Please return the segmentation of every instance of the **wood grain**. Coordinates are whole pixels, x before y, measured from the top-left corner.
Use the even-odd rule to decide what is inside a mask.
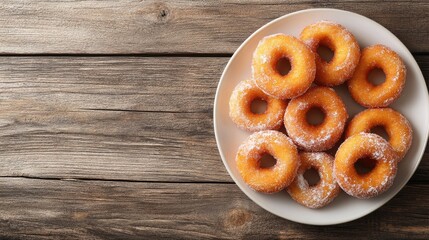
[[[218,154],[212,126],[212,105],[216,86],[223,68],[229,58],[218,58],[164,57],[160,58],[130,57],[81,57],[77,58],[59,57],[0,57],[0,176],[19,176],[51,178],[79,178],[129,180],[135,181],[204,182],[231,182]],[[416,183],[429,182],[429,152],[425,153],[421,164],[411,181]],[[429,75],[429,57],[417,57],[426,76]]]
[[[25,57],[2,57],[0,61],[0,119],[0,176],[22,176],[60,178],[89,178],[157,181],[231,181],[219,157],[213,133],[212,116],[212,105],[217,79],[227,58],[111,58]],[[202,71],[200,63],[207,67]]]
[[[342,239],[349,238],[350,234],[361,239],[402,239],[410,237],[423,239],[429,237],[429,214],[428,210],[429,185],[406,186],[395,198],[375,212],[361,219],[348,223],[335,226],[320,227],[303,225],[282,219],[271,214],[256,205],[249,199],[233,184],[188,184],[166,183],[139,183],[95,181],[76,181],[40,180],[16,178],[0,179],[0,204],[2,208],[0,215],[0,237],[19,237],[31,239],[156,239],[164,238],[187,239],[286,239]]]
[[[357,2],[353,1],[283,1],[275,0],[262,3],[258,0],[246,1],[231,0],[213,1],[137,0],[128,0],[124,1],[110,0],[58,1],[54,0],[38,1],[3,0],[0,9],[0,53],[9,54],[56,54],[61,53],[80,54],[84,53],[99,54],[204,53],[231,53],[254,31],[273,19],[298,10],[321,7],[336,8],[352,11],[366,16],[385,26],[401,39],[412,52],[429,52],[429,45],[425,43],[429,37],[429,1],[386,1],[366,0]]]
[[[229,58],[187,57],[163,57],[159,58],[149,57],[12,57],[0,57],[0,100],[3,106],[22,111],[33,111],[42,108],[48,111],[50,107],[65,111],[69,110],[86,109],[134,110],[145,112],[175,112],[179,113],[212,112],[213,99],[221,73]]]

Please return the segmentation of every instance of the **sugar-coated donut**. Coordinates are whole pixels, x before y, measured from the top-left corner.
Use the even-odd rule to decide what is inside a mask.
[[[339,185],[346,193],[352,196],[363,199],[374,197],[386,191],[393,183],[397,170],[397,154],[386,140],[376,134],[370,133],[359,133],[347,138],[340,146],[335,156],[334,169],[334,174]],[[369,172],[362,175],[358,174],[354,166],[357,160],[367,158],[377,161],[375,167]]]
[[[344,103],[332,88],[317,86],[311,88],[303,95],[293,99],[289,102],[285,112],[284,121],[286,130],[289,136],[299,148],[308,151],[323,151],[332,148],[342,135],[348,115]],[[308,111],[313,108],[320,108],[324,113],[325,117],[323,122],[318,125],[313,125],[307,122],[306,115]]]
[[[340,189],[333,174],[333,166],[334,158],[329,154],[321,152],[302,152],[300,155],[301,164],[298,170],[296,179],[288,186],[287,190],[293,199],[302,205],[311,208],[318,208],[328,205],[338,194]],[[303,175],[309,168],[313,168],[319,172],[320,181],[314,186],[310,186]]]
[[[279,192],[290,184],[295,177],[299,166],[299,157],[297,148],[287,136],[277,131],[271,130],[267,130],[254,133],[239,147],[236,159],[237,167],[244,181],[253,189],[260,192],[269,193]],[[267,168],[262,168],[260,165],[260,159],[266,153],[271,155],[277,160],[274,166]]]
[[[363,49],[360,61],[352,78],[348,82],[348,88],[351,95],[356,102],[365,107],[371,108],[382,107],[386,107],[399,97],[406,80],[406,68],[403,62],[396,52],[395,52],[383,45],[375,45]],[[384,82],[379,85],[375,85],[368,80],[369,71],[379,67],[384,73],[386,77]]]
[[[354,36],[344,27],[338,24],[326,21],[322,21],[310,25],[304,28],[300,35],[300,39],[309,46],[312,51],[316,54],[316,64],[317,68],[315,82],[320,85],[331,86],[335,86],[344,83],[347,79],[351,78],[355,69],[358,64],[360,56],[360,48]],[[322,45],[330,49],[334,54],[331,61],[327,62],[317,54],[317,50],[321,44]]]
[[[390,108],[382,108],[378,109],[368,109],[361,112],[352,119],[347,128],[346,133],[346,137],[349,137],[355,134],[362,132],[371,132],[371,129],[378,126],[383,127],[387,133],[389,137],[389,142],[392,147],[397,153],[399,158],[398,161],[399,161],[403,158],[410,147],[412,142],[412,129],[409,122],[403,115],[396,111]]]
[[[229,105],[229,114],[233,122],[239,127],[244,130],[251,131],[270,130],[274,129],[276,130],[280,128],[282,124],[284,112],[287,104],[283,100],[272,98],[274,97],[269,96],[263,92],[249,79],[240,82],[235,88],[230,98]],[[265,112],[260,114],[251,112],[251,103],[257,99],[264,100],[267,104]]]
[[[283,34],[277,34],[263,38],[259,43],[253,55],[252,66],[252,75],[256,85],[266,93],[274,97],[282,99],[289,99],[303,94],[311,85],[314,80],[316,71],[315,56],[313,52],[303,43],[298,39],[292,36],[288,36]],[[277,68],[278,61],[283,58],[288,58],[292,69],[285,75],[280,74]]]

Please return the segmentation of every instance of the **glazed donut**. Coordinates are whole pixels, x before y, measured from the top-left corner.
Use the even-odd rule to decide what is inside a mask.
[[[317,86],[311,88],[303,95],[291,100],[286,108],[284,119],[285,127],[289,137],[302,149],[306,151],[323,151],[332,148],[342,135],[348,115],[344,103],[332,88]],[[306,115],[308,111],[313,108],[320,108],[324,113],[325,117],[323,122],[318,125],[313,125],[307,122]]]
[[[315,56],[311,50],[303,43],[298,39],[292,36],[288,36],[283,34],[277,34],[263,38],[259,43],[253,55],[252,66],[252,75],[255,82],[258,87],[267,94],[280,99],[289,99],[303,94],[311,85],[314,79],[316,71]],[[277,63],[281,58],[286,58],[290,61],[291,69],[284,77],[277,69]]]
[[[339,185],[346,193],[352,196],[363,199],[374,197],[386,191],[393,183],[397,170],[397,154],[386,140],[376,134],[368,133],[359,133],[347,138],[340,146],[335,156],[334,169],[334,174]],[[355,163],[360,159],[364,159],[367,158],[377,161],[375,167],[369,172],[362,175],[358,174],[354,166]]]
[[[285,135],[277,131],[271,130],[267,130],[254,133],[239,147],[236,159],[237,167],[244,181],[253,189],[260,192],[269,193],[279,192],[290,184],[295,177],[299,166],[299,155],[296,147],[290,139]],[[267,168],[260,167],[260,159],[266,152],[276,159],[276,163],[274,166]]]
[[[354,36],[344,27],[338,24],[326,21],[322,21],[310,25],[304,28],[300,35],[300,39],[316,54],[316,64],[317,68],[315,82],[320,85],[331,86],[335,86],[344,83],[347,79],[351,78],[355,69],[358,64],[360,56],[360,48]],[[320,45],[328,47],[334,54],[332,60],[328,62],[324,60],[316,53]]]
[[[362,52],[360,61],[352,78],[348,82],[348,88],[351,95],[356,102],[365,107],[371,108],[382,107],[386,107],[399,97],[406,80],[406,69],[403,62],[397,53],[382,45],[376,45],[365,48]],[[375,68],[380,68],[384,73],[386,77],[384,82],[379,85],[375,85],[368,81],[368,73]]]
[[[333,174],[333,165],[334,159],[331,155],[321,152],[316,152],[310,153],[302,152],[300,155],[301,164],[298,170],[295,180],[288,186],[287,190],[293,199],[302,205],[311,208],[318,208],[328,205],[338,194],[340,189]],[[319,174],[320,180],[315,186],[309,186],[303,175],[309,168],[313,168],[317,170]]]
[[[234,90],[230,98],[229,105],[229,115],[233,122],[239,127],[244,130],[251,131],[255,131],[276,129],[276,130],[280,128],[282,124],[284,112],[286,107],[286,102],[269,96],[256,87],[252,80],[246,80],[239,83]],[[251,110],[251,104],[255,99],[260,99],[266,101],[267,105],[265,112],[260,114],[254,113]]]
[[[403,158],[410,147],[412,142],[412,129],[407,119],[403,115],[396,111],[390,108],[384,108],[380,109],[368,109],[361,112],[352,119],[347,128],[346,133],[346,137],[349,137],[355,134],[362,132],[371,132],[371,129],[377,126],[383,127],[387,133],[389,137],[389,142],[392,147],[398,155],[398,162]]]

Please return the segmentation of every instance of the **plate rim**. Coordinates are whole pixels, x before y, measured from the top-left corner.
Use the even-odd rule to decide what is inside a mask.
[[[424,146],[421,151],[417,153],[419,159],[418,159],[407,180],[403,182],[398,190],[384,201],[381,205],[370,211],[357,216],[357,217],[346,220],[342,220],[323,222],[307,222],[294,220],[280,215],[266,208],[253,199],[246,191],[243,187],[238,184],[236,177],[232,174],[231,170],[226,161],[226,158],[221,150],[217,124],[217,116],[216,112],[218,104],[218,98],[221,86],[223,82],[227,70],[243,47],[247,45],[250,40],[261,31],[273,24],[286,18],[296,15],[309,12],[327,11],[328,12],[339,12],[351,14],[365,19],[386,30],[388,35],[397,40],[401,47],[405,49],[405,53],[409,56],[412,61],[411,64],[417,67],[418,73],[422,77],[426,92],[426,102],[429,102],[429,93],[424,76],[419,65],[410,51],[401,40],[397,37],[388,29],[379,23],[363,15],[353,12],[345,10],[333,8],[309,8],[292,12],[279,17],[272,20],[260,27],[248,37],[240,45],[235,51],[224,68],[218,83],[215,95],[213,109],[213,128],[214,130],[217,148],[223,163],[229,175],[233,180],[235,185],[254,203],[266,211],[281,218],[294,222],[303,224],[320,226],[333,225],[350,222],[361,218],[379,209],[387,203],[400,192],[409,181],[414,174],[420,164],[427,146],[429,133],[429,126],[423,138],[426,140],[423,144]],[[429,111],[427,111],[428,118],[429,120]]]

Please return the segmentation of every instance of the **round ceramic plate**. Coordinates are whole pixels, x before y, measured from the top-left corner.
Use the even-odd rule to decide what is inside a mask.
[[[316,225],[327,225],[343,223],[354,220],[372,212],[393,198],[404,186],[414,173],[423,155],[429,132],[429,100],[427,88],[421,71],[415,60],[403,43],[388,30],[372,20],[360,15],[351,12],[333,9],[310,9],[289,14],[279,18],[265,25],[254,33],[237,49],[224,70],[217,89],[214,106],[214,129],[218,148],[223,162],[232,179],[247,196],[260,206],[270,212],[283,218],[302,223]],[[255,192],[244,183],[236,167],[235,158],[239,145],[251,134],[237,128],[229,117],[229,98],[235,86],[241,81],[251,77],[251,66],[252,54],[258,43],[264,37],[272,34],[281,33],[297,36],[305,26],[321,20],[334,21],[348,28],[354,35],[360,44],[361,48],[375,44],[384,44],[398,53],[405,63],[407,68],[407,81],[400,98],[390,106],[405,115],[410,122],[414,131],[412,145],[405,158],[400,162],[397,176],[392,187],[386,192],[374,198],[367,200],[362,200],[351,197],[342,192],[332,203],[322,209],[310,209],[300,205],[291,199],[285,191],[271,195]],[[335,89],[347,106],[350,118],[364,109],[353,101],[344,85]]]

